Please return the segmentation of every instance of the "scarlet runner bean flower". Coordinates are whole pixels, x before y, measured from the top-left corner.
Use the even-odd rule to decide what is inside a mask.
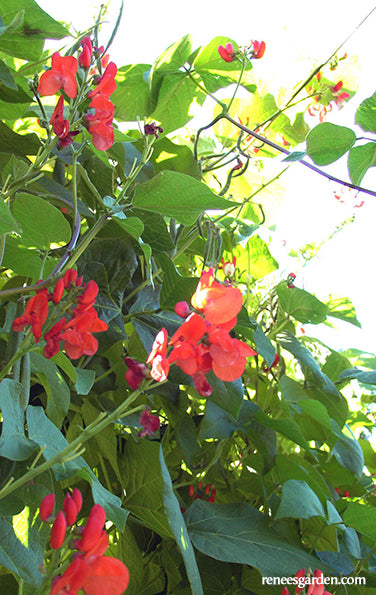
[[[51,69],[45,72],[41,75],[38,87],[38,93],[42,96],[46,96],[55,95],[61,88],[67,96],[71,98],[75,98],[77,94],[77,88],[76,75],[78,67],[78,63],[76,58],[72,56],[61,57],[58,51],[52,55],[52,64]]]
[[[80,491],[75,489],[64,498],[64,506],[65,514],[60,510],[52,527],[50,541],[52,549],[63,549],[62,557],[66,557],[69,552],[68,548],[79,550],[72,555],[72,561],[63,573],[64,574],[54,577],[49,595],[78,595],[78,592],[82,592],[86,595],[121,595],[127,587],[129,582],[129,573],[127,567],[118,559],[104,555],[109,545],[108,537],[104,527],[106,517],[104,509],[97,503],[92,507],[86,525],[78,528],[73,527],[67,531],[67,521],[65,517],[71,514],[68,509],[77,513],[81,509],[82,497]],[[40,517],[44,516],[42,510],[49,506],[54,498],[53,493],[42,499]],[[81,538],[71,540],[77,530],[81,532]],[[68,520],[68,525],[75,524],[72,513],[71,524]],[[47,517],[45,522],[50,522]]]
[[[155,432],[159,429],[160,425],[160,421],[158,417],[150,413],[150,409],[148,406],[141,414],[139,421],[143,428],[138,435],[140,437],[150,436],[154,436]]]
[[[64,119],[64,99],[61,95],[53,113],[50,119],[50,123],[54,132],[60,141],[57,145],[59,149],[68,146],[73,143],[74,136],[78,135],[80,131],[69,131],[69,122]]]
[[[125,364],[128,368],[125,374],[125,378],[130,386],[132,390],[136,390],[140,386],[142,382],[146,377],[150,377],[150,371],[148,367],[144,364],[136,361],[130,358],[126,357],[124,360]]]
[[[87,69],[90,67],[91,63],[92,56],[93,50],[91,40],[89,36],[86,36],[81,42],[80,44],[82,48],[82,52],[81,53],[78,60],[79,64],[83,69]]]
[[[117,71],[117,67],[113,62],[109,62],[104,73],[97,81],[97,85],[95,89],[89,92],[88,96],[91,100],[89,107],[94,109],[94,114],[90,114],[86,116],[86,125],[88,130],[92,136],[94,146],[99,150],[105,151],[111,147],[114,141],[114,135],[112,123],[115,107],[109,99],[109,97],[116,88],[116,83],[115,78]]]
[[[46,322],[48,315],[48,299],[45,294],[37,294],[28,301],[23,315],[15,319],[12,324],[13,330],[17,332],[24,331],[25,327],[30,325],[36,342],[39,342],[42,334],[42,325]]]
[[[218,51],[220,55],[223,60],[229,63],[233,61],[235,61],[234,60],[236,56],[233,46],[230,42],[228,42],[225,47],[221,45],[218,47]]]
[[[252,44],[253,48],[252,53],[252,57],[256,59],[259,59],[263,57],[265,52],[266,46],[265,42],[263,41],[259,42],[257,41],[253,41]]]
[[[229,332],[236,324],[236,317],[242,306],[243,299],[240,290],[229,284],[224,285],[215,280],[213,270],[203,271],[195,293],[191,300],[192,306],[201,313],[195,312],[190,314],[170,339],[169,344],[173,347],[167,358],[167,329],[162,329],[155,339],[152,350],[146,363],[152,364],[151,376],[156,380],[167,379],[170,364],[175,363],[187,374],[192,376],[196,390],[204,397],[211,395],[212,389],[205,376],[211,369],[217,377],[224,381],[234,381],[242,375],[245,369],[247,357],[257,354],[245,343],[230,336]],[[187,311],[185,305],[182,310]]]

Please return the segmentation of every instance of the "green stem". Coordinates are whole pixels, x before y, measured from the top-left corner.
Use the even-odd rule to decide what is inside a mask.
[[[100,413],[96,419],[83,430],[79,436],[58,453],[39,465],[31,468],[21,477],[16,480],[12,477],[0,491],[0,500],[35,478],[57,464],[62,464],[72,459],[72,456],[77,456],[83,444],[106,428],[106,427],[115,422],[126,413],[128,408],[145,390],[154,388],[163,384],[158,382],[153,384],[149,381],[135,391],[120,405],[109,415],[104,412]]]
[[[227,107],[227,111],[230,111],[231,106],[235,98],[239,88],[244,72],[246,61],[247,60],[246,56],[243,56],[241,68],[241,71],[238,79],[236,85],[234,92]]]

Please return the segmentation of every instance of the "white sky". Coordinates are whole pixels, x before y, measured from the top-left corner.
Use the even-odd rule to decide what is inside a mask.
[[[281,86],[292,87],[307,76],[312,66],[312,59],[317,63],[324,61],[376,5],[376,0],[362,0],[350,3],[343,0],[315,0],[311,2],[299,0],[226,0],[190,0],[189,4],[176,0],[126,0],[122,22],[115,41],[110,50],[111,59],[119,66],[139,62],[152,63],[163,50],[187,33],[191,33],[195,47],[209,41],[217,35],[225,35],[236,40],[240,45],[249,43],[250,39],[265,40],[267,49],[264,58],[253,64],[263,79],[267,79],[272,92],[277,92]],[[376,198],[359,195],[359,202],[364,198],[365,206],[356,210],[356,221],[341,232],[321,251],[320,256],[298,273],[297,285],[311,291],[324,300],[329,293],[348,296],[354,303],[365,330],[353,332],[351,325],[345,325],[346,331],[328,336],[310,328],[312,335],[320,337],[334,348],[358,347],[372,352],[376,351],[376,319],[373,306],[376,283],[373,272],[376,249]],[[310,241],[320,241],[332,230],[335,223],[345,219],[352,211],[333,199],[333,185],[297,164],[288,177],[288,199],[278,221],[278,238],[286,240],[285,267],[280,274],[285,278],[292,264],[287,257],[288,248],[296,248]],[[376,11],[354,35],[342,50],[357,54],[362,68],[359,91],[352,101],[337,114],[331,115],[329,121],[353,127],[355,109],[363,99],[376,91],[375,65],[376,61]],[[92,0],[38,0],[39,5],[56,18],[72,23],[76,29],[82,31],[92,24],[101,2]],[[114,22],[120,4],[119,0],[111,0],[108,20]],[[375,188],[376,177],[372,172],[364,178],[362,185]],[[336,168],[337,175],[347,178],[346,163]],[[278,258],[283,260],[283,252],[279,249]],[[105,33],[101,43],[108,41]]]

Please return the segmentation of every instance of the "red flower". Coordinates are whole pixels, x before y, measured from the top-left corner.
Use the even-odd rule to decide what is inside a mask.
[[[155,432],[159,429],[160,425],[160,421],[158,417],[150,413],[150,408],[146,406],[146,409],[141,413],[139,421],[143,428],[138,435],[140,437],[150,436],[154,436]]]
[[[65,323],[65,317],[61,318],[44,336],[45,341],[47,342],[43,350],[43,356],[49,359],[58,353],[60,348],[60,342],[62,339],[61,333],[64,327]]]
[[[98,542],[105,533],[103,529],[106,518],[105,512],[102,506],[95,504],[90,511],[86,525],[84,528],[81,539],[75,541],[74,546],[79,550],[83,552],[87,552],[97,545]]]
[[[342,92],[339,96],[335,97],[334,100],[338,108],[341,108],[347,99],[351,98],[350,97],[349,93],[346,92]]]
[[[115,79],[117,72],[117,67],[114,62],[110,62],[107,66],[103,75],[97,80],[98,84],[95,89],[89,92],[88,95],[89,98],[93,97],[100,93],[108,98],[112,94],[116,88],[116,83]]]
[[[96,338],[92,336],[92,332],[101,332],[107,330],[108,326],[105,322],[99,319],[96,311],[93,307],[81,313],[76,311],[73,313],[77,315],[64,325],[63,331],[60,339],[64,341],[64,349],[70,359],[76,359],[84,355],[94,355],[98,348],[98,342]]]
[[[89,36],[86,36],[81,42],[81,47],[83,48],[78,60],[79,64],[83,69],[87,69],[89,68],[91,64],[92,52],[93,50],[91,40]]]
[[[61,88],[69,98],[74,98],[77,94],[77,90],[76,75],[78,66],[77,59],[72,56],[61,57],[58,51],[52,55],[52,68],[41,75],[38,87],[38,93],[43,96],[55,95]]]
[[[258,59],[262,58],[264,55],[266,47],[266,45],[264,41],[259,42],[257,41],[253,41],[253,58]]]
[[[189,305],[186,301],[182,301],[175,304],[174,309],[175,313],[179,316],[184,319],[188,317],[191,311]]]
[[[330,87],[331,92],[334,93],[338,93],[341,89],[343,86],[343,81],[341,80],[335,85]]]
[[[146,363],[152,363],[152,368],[150,374],[153,379],[160,382],[166,380],[168,375],[169,369],[169,364],[166,357],[167,353],[167,347],[168,335],[166,329],[162,328],[160,332],[157,335],[153,343],[151,352],[149,355]]]
[[[53,292],[52,299],[52,300],[54,304],[58,304],[60,301],[63,295],[64,291],[64,279],[60,278],[56,284],[56,285]]]
[[[222,59],[229,63],[233,61],[235,59],[236,55],[234,51],[233,45],[229,42],[228,42],[225,47],[221,45],[218,47],[218,51]]]
[[[40,517],[43,522],[49,522],[52,516],[54,508],[55,502],[55,496],[53,493],[46,495],[41,502],[40,507],[39,513]]]
[[[33,334],[37,343],[39,341],[42,334],[41,328],[47,319],[48,313],[48,299],[44,293],[40,293],[33,297],[28,301],[23,315],[14,320],[12,326],[14,331],[17,332],[23,331],[26,326],[31,325]]]
[[[221,380],[229,382],[238,379],[244,372],[246,364],[246,358],[252,356],[257,355],[257,353],[245,343],[237,339],[233,338],[225,331],[219,327],[209,334],[210,348],[210,354],[212,358],[212,365],[214,374]]]
[[[191,302],[194,308],[203,312],[206,319],[209,323],[220,325],[228,322],[235,318],[241,309],[243,301],[243,297],[240,290],[230,285],[223,285],[214,279],[213,269],[211,267],[208,271],[204,271],[198,284],[196,291],[192,297]]]
[[[75,488],[72,491],[72,492],[71,496],[74,501],[76,505],[77,511],[77,513],[79,513],[82,507],[83,500],[82,495],[79,489]]]
[[[132,390],[136,390],[141,384],[145,377],[149,376],[149,370],[146,365],[138,362],[130,358],[125,357],[124,361],[126,366],[128,366],[128,369],[125,374],[125,377]]]
[[[78,275],[77,270],[69,268],[65,273],[64,276],[64,285],[65,289],[69,291],[70,288],[76,286],[76,282],[77,276]]]

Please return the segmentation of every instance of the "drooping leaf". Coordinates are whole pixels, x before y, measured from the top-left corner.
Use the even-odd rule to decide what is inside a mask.
[[[30,357],[31,363],[33,368],[45,390],[47,395],[47,403],[46,412],[50,419],[55,423],[57,427],[60,427],[67,412],[70,402],[70,392],[67,384],[62,374],[58,368],[51,360],[47,359],[37,352],[31,352]]]
[[[292,479],[285,482],[283,486],[282,499],[275,518],[282,518],[287,517],[307,519],[316,516],[320,516],[325,518],[325,511],[318,497],[305,481]]]
[[[20,395],[22,388],[21,384],[13,380],[5,378],[0,382],[0,407],[2,415],[2,431],[0,439],[0,456],[7,458],[14,461],[21,461],[27,459],[36,448],[36,443],[26,437],[24,429],[25,423],[24,411],[20,402]]]
[[[376,145],[374,142],[370,142],[363,145],[357,146],[350,149],[348,159],[348,169],[352,183],[359,186],[368,169],[376,165]]]
[[[188,579],[191,585],[192,592],[196,595],[203,595],[202,585],[199,571],[197,565],[195,555],[178,501],[175,495],[170,475],[164,459],[161,445],[159,448],[159,459],[163,482],[163,499],[169,525],[183,557]]]
[[[43,576],[40,571],[39,565],[44,561],[37,557],[33,549],[25,547],[17,537],[9,520],[2,517],[0,521],[0,564],[14,573],[35,589],[41,584]]]

